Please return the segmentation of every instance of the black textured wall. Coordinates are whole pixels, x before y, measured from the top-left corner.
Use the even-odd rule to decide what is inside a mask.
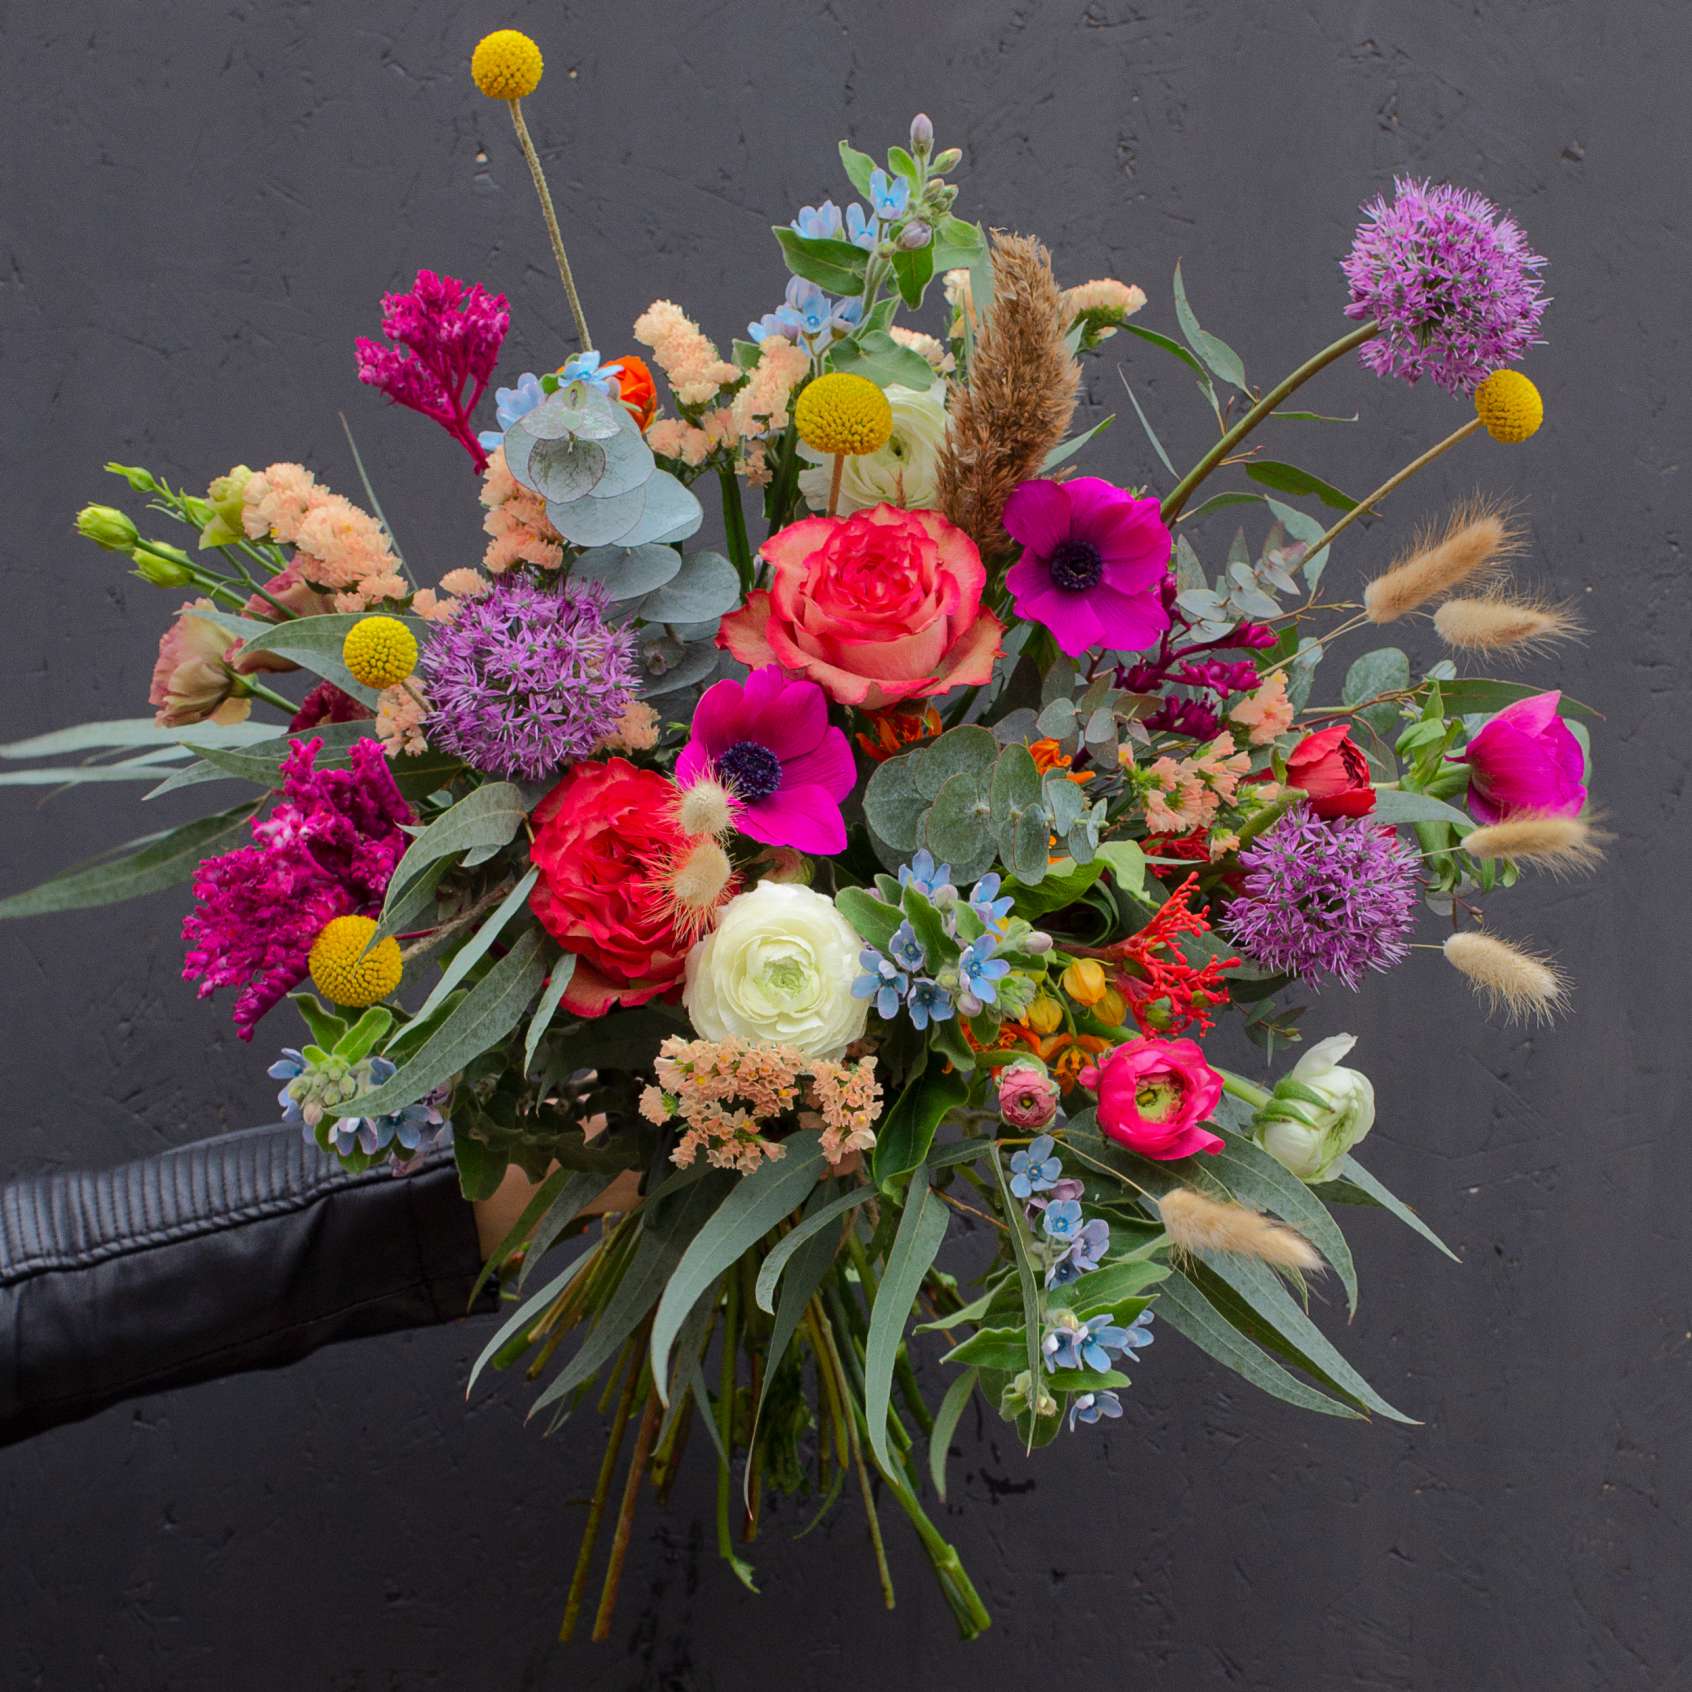
[[[702,1477],[640,1525],[614,1644],[600,1651],[549,1645],[598,1446],[591,1418],[542,1443],[508,1392],[461,1404],[471,1326],[340,1350],[290,1370],[148,1401],[0,1454],[0,1681],[9,1688],[733,1687],[800,1672],[812,1686],[1026,1685],[1045,1673],[1168,1687],[1584,1689],[1686,1685],[1689,1329],[1685,1064],[1685,638],[1686,102],[1670,87],[1692,35],[1674,0],[1253,4],[1232,0],[520,4],[17,1],[0,11],[4,452],[4,737],[142,709],[153,644],[171,604],[69,533],[75,507],[112,494],[102,460],[141,462],[194,487],[233,462],[299,458],[355,491],[335,412],[347,409],[408,552],[436,572],[477,554],[476,487],[447,439],[356,387],[350,343],[419,264],[481,279],[514,299],[509,370],[558,361],[566,317],[510,126],[467,85],[466,52],[483,30],[510,21],[542,41],[550,69],[531,107],[591,314],[609,348],[652,296],[674,294],[723,339],[778,296],[783,277],[766,226],[840,186],[831,159],[841,134],[880,151],[921,107],[965,154],[963,211],[1046,238],[1065,281],[1110,274],[1143,284],[1160,328],[1177,257],[1201,316],[1267,380],[1338,331],[1340,253],[1358,201],[1404,169],[1474,184],[1514,210],[1552,261],[1548,345],[1532,358],[1550,421],[1528,448],[1470,445],[1347,550],[1329,580],[1354,581],[1437,502],[1481,483],[1527,501],[1536,574],[1580,603],[1592,636],[1544,674],[1603,708],[1594,786],[1619,838],[1603,879],[1527,887],[1498,908],[1506,927],[1556,945],[1580,978],[1576,1015],[1542,1036],[1485,1026],[1430,953],[1361,995],[1323,998],[1312,1031],[1355,1030],[1384,1102],[1368,1161],[1462,1251],[1455,1268],[1378,1214],[1354,1221],[1365,1302],[1344,1342],[1379,1388],[1425,1421],[1411,1430],[1312,1419],[1254,1394],[1166,1333],[1117,1426],[1060,1443],[1033,1463],[971,1416],[948,1521],[999,1617],[986,1642],[965,1650],[896,1525],[900,1608],[883,1615],[854,1510],[793,1550],[778,1530],[755,1553],[766,1596],[741,1592],[709,1552]],[[5,931],[0,1174],[128,1158],[266,1116],[265,1058],[177,981],[180,894]],[[1454,424],[1451,402],[1342,368],[1312,396],[1363,425],[1293,436],[1285,451],[1359,492]],[[30,789],[4,795],[5,887],[138,830],[132,789],[100,786],[42,804]],[[1179,460],[1202,447],[1203,417],[1185,375],[1137,343],[1122,353]],[[1130,416],[1092,453],[1091,467],[1129,480],[1156,470]],[[1109,360],[1089,377],[1097,407],[1123,398]]]

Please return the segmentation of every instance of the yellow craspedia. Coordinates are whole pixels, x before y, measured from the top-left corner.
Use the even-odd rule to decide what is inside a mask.
[[[484,37],[473,50],[470,73],[476,86],[486,97],[509,100],[525,97],[534,91],[542,77],[544,62],[540,49],[531,37],[515,29],[501,29]]]
[[[1544,414],[1543,400],[1534,383],[1519,371],[1503,369],[1490,374],[1475,390],[1474,398],[1477,416],[1493,439],[1506,443],[1519,443],[1529,438],[1540,428]]]
[[[333,1004],[349,1007],[367,1007],[387,997],[398,987],[404,970],[399,943],[391,936],[365,950],[378,924],[365,916],[343,916],[331,920],[317,935],[309,954],[309,974],[321,994]]]
[[[891,437],[893,421],[891,406],[884,392],[873,381],[858,375],[838,372],[823,375],[806,386],[798,398],[794,414],[798,433],[806,445],[819,452],[832,455],[861,455],[879,451]]]
[[[418,643],[411,630],[400,620],[391,616],[377,615],[363,618],[349,629],[343,641],[342,657],[346,667],[358,682],[373,688],[385,688],[403,681],[413,673],[418,659]]]

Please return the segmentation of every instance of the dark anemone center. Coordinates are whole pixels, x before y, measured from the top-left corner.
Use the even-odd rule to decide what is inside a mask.
[[[782,785],[782,765],[776,754],[763,744],[750,740],[741,740],[730,747],[716,759],[723,780],[745,803],[755,803],[769,797]]]
[[[1049,573],[1054,586],[1069,592],[1085,591],[1096,586],[1102,576],[1102,561],[1098,550],[1085,540],[1067,539],[1056,548],[1049,561]]]

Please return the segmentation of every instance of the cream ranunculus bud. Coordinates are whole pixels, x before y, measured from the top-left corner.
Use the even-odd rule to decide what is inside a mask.
[[[1376,1116],[1374,1086],[1362,1072],[1338,1064],[1354,1046],[1356,1037],[1348,1034],[1325,1038],[1311,1047],[1278,1085],[1255,1119],[1254,1132],[1260,1144],[1292,1173],[1307,1182],[1319,1182],[1332,1178],[1348,1151],[1367,1135]]]
[[[714,931],[692,949],[687,961],[684,1005],[698,1035],[713,1041],[735,1036],[761,1043],[790,1045],[812,1056],[838,1058],[865,1030],[869,1004],[851,994],[863,941],[829,898],[804,885],[765,881],[725,905]]]

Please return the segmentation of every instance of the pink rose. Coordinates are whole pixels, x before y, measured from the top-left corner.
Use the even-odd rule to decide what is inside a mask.
[[[738,660],[754,668],[773,663],[818,682],[835,701],[870,710],[989,681],[1004,627],[981,603],[987,573],[970,537],[932,511],[908,511],[884,504],[842,518],[812,517],[795,522],[765,543],[761,554],[774,568],[772,588],[752,592],[743,608],[723,619],[718,639]]]
[[[1029,1064],[1013,1063],[999,1072],[997,1083],[997,1102],[1002,1122],[1013,1128],[1038,1131],[1049,1125],[1056,1116],[1060,1089],[1046,1070]]]
[[[1098,1122],[1104,1135],[1143,1156],[1159,1160],[1181,1159],[1199,1152],[1217,1153],[1225,1142],[1200,1126],[1214,1109],[1224,1091],[1221,1077],[1206,1064],[1201,1048],[1189,1039],[1163,1040],[1146,1038],[1120,1045],[1104,1061],[1098,1071]]]
[[[1470,765],[1469,810],[1481,824],[1492,824],[1513,813],[1530,812],[1551,815],[1576,815],[1586,806],[1585,761],[1580,745],[1559,714],[1560,692],[1551,691],[1515,702],[1493,717],[1452,760]]]

